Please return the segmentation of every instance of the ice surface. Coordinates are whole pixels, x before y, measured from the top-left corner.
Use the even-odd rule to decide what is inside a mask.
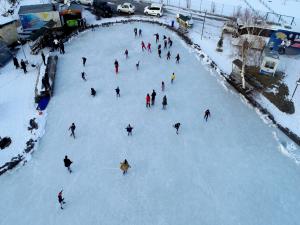
[[[300,197],[299,187],[300,183],[299,168],[295,162],[282,154],[284,146],[289,146],[291,142],[276,129],[263,122],[257,115],[254,110],[241,102],[239,95],[226,91],[217,79],[199,61],[192,50],[188,47],[174,34],[157,25],[134,23],[125,25],[117,25],[83,33],[66,44],[66,54],[59,57],[54,96],[49,105],[47,119],[46,132],[32,160],[20,170],[0,176],[0,225],[29,224],[33,225],[120,224],[173,224],[229,225],[236,224],[250,225],[257,224],[290,225],[299,223]],[[153,34],[157,32],[169,36],[175,41],[171,49],[172,60],[167,62],[164,49],[162,59],[158,58]],[[145,108],[145,97],[154,88],[157,93],[157,101],[155,106],[150,109]],[[74,161],[73,167],[74,173],[70,175],[63,165],[63,159],[66,154]],[[118,165],[126,157],[132,167],[127,175],[123,176]],[[63,188],[67,204],[63,211],[58,207],[57,194]],[[153,53],[141,52],[140,40],[152,43]],[[77,139],[73,140],[69,135],[68,128],[75,121]],[[143,38],[134,38],[133,27],[143,28]],[[207,123],[203,119],[203,113],[208,107],[213,115]],[[114,72],[113,63],[116,58],[120,62],[120,73],[116,76]],[[168,97],[167,110],[161,110],[161,101],[164,94]],[[134,128],[132,137],[128,137],[125,130],[129,122]],[[177,136],[172,125],[180,121],[182,125]],[[179,65],[175,64],[174,55],[179,52],[182,60]],[[160,84],[163,79],[167,85],[165,93],[160,92]],[[121,90],[121,98],[117,99],[114,90],[118,85]],[[90,97],[90,87],[96,88],[97,94],[95,98]],[[85,69],[80,63],[83,56],[88,57]],[[176,75],[175,83],[171,86],[170,77],[173,71]],[[84,70],[87,75],[87,82],[82,81],[80,74]],[[125,59],[124,52],[127,47],[129,51],[129,60]],[[140,60],[140,70],[136,72],[135,65]]]

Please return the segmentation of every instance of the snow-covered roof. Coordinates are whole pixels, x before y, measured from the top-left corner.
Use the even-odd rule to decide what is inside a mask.
[[[54,11],[53,8],[53,4],[37,4],[35,5],[29,5],[21,6],[19,10],[18,14],[37,13],[42,12],[47,12]],[[59,4],[54,4],[56,9],[58,9]]]

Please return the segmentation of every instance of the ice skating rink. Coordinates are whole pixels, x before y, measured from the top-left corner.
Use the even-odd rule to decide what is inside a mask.
[[[162,27],[152,24],[134,23],[123,25],[116,25],[82,33],[65,45],[66,55],[59,55],[59,60],[54,95],[48,107],[46,132],[31,161],[21,168],[0,176],[0,225],[101,225],[238,225],[289,225],[300,224],[300,173],[299,166],[278,150],[278,143],[273,136],[274,131],[283,142],[289,140],[276,129],[268,126],[262,121],[252,108],[242,103],[240,97],[223,88],[218,81],[218,77],[211,74],[195,56],[194,52],[175,35]],[[166,60],[167,51],[163,49],[162,37],[164,34],[173,40],[173,45],[170,49],[172,55],[170,61]],[[154,88],[157,93],[155,106],[148,110],[145,106],[146,93],[150,94]],[[119,168],[120,162],[126,158],[131,166],[127,174],[123,176]],[[162,48],[162,59],[158,57],[154,34],[160,33]],[[66,154],[73,161],[71,174],[64,168],[63,159]],[[57,193],[64,188],[65,209],[61,210],[58,203]],[[152,54],[141,51],[141,40],[152,43]],[[76,125],[76,140],[70,137],[68,129],[73,121]],[[134,38],[134,27],[143,29],[143,38]],[[114,71],[114,59],[119,60],[120,72],[116,77]],[[209,108],[212,116],[206,123],[203,118],[204,111]],[[128,137],[125,128],[129,123],[134,127],[132,136]],[[167,110],[162,110],[161,102],[164,95],[168,98]],[[181,123],[178,136],[172,125],[177,122]],[[178,52],[181,57],[180,65],[175,64],[175,57]],[[120,87],[121,97],[117,99],[115,93],[116,86]],[[98,92],[95,98],[89,96],[92,87]],[[166,89],[163,94],[160,89],[161,81],[165,81]],[[84,55],[87,59],[86,66],[82,66],[81,59]],[[173,72],[177,75],[172,86],[170,80]],[[83,70],[86,74],[87,82],[80,77]],[[135,64],[140,60],[140,70],[136,71]],[[129,59],[125,59],[125,49],[129,50]]]

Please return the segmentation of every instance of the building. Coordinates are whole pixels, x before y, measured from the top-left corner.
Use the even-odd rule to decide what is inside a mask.
[[[18,36],[17,29],[19,23],[15,20],[0,25],[0,40],[8,45],[10,45],[14,43],[18,40]]]
[[[23,31],[24,32],[33,31],[37,30],[41,28],[51,20],[53,20],[55,23],[54,29],[62,26],[61,19],[60,20],[59,5],[57,4],[39,4],[35,5],[29,5],[21,6],[18,13]]]

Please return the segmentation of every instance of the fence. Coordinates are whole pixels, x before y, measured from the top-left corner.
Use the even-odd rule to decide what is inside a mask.
[[[158,3],[162,3],[165,5],[183,8],[189,8],[195,10],[203,11],[207,11],[209,13],[227,16],[231,16],[235,14],[238,11],[245,9],[245,4],[241,5],[233,5],[222,3],[217,2],[212,0],[143,0],[141,1],[153,3],[155,2]]]

